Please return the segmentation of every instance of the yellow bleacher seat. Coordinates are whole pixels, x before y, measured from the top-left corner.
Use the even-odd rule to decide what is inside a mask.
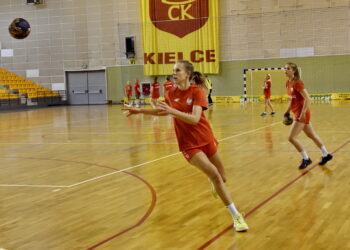
[[[58,97],[61,95],[57,92],[53,92],[50,88],[46,88],[36,83],[31,80],[28,80],[23,77],[2,68],[0,68],[0,85],[5,85],[8,89],[18,90],[19,93],[23,94],[27,94],[28,98],[47,97]],[[0,89],[0,99],[14,99],[19,98],[18,94],[10,94],[6,89]]]

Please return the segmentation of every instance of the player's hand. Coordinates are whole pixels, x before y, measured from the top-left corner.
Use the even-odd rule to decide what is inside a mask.
[[[303,112],[302,112],[299,117],[299,121],[301,122],[305,121],[306,117],[305,113]]]
[[[160,111],[157,113],[160,115],[164,115],[171,114],[173,110],[173,108],[172,108],[164,102],[162,101],[158,101],[157,103],[157,107]]]
[[[136,108],[124,106],[122,109],[126,115],[128,117],[135,114],[139,114],[140,113],[140,109],[138,108]]]

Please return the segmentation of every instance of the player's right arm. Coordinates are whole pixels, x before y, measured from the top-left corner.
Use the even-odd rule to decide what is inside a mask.
[[[285,115],[290,113],[291,109],[291,101],[290,101],[286,110]]]
[[[161,113],[161,110],[156,108],[157,109],[153,109],[137,108],[127,107],[123,107],[122,110],[127,114],[127,118],[128,117],[132,115],[139,114],[143,114],[157,116],[164,116],[168,114],[165,114]]]

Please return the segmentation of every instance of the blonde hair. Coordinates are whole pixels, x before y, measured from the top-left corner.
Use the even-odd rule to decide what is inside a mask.
[[[193,64],[186,60],[180,60],[176,63],[180,63],[183,64],[187,73],[189,73],[190,77],[189,78],[190,81],[193,78],[194,68]]]

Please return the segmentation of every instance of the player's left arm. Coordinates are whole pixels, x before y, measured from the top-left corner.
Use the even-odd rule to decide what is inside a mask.
[[[305,119],[305,115],[307,110],[310,106],[311,102],[311,99],[306,89],[303,89],[298,92],[302,95],[302,96],[304,99],[304,103],[300,116],[300,120],[304,120]]]

